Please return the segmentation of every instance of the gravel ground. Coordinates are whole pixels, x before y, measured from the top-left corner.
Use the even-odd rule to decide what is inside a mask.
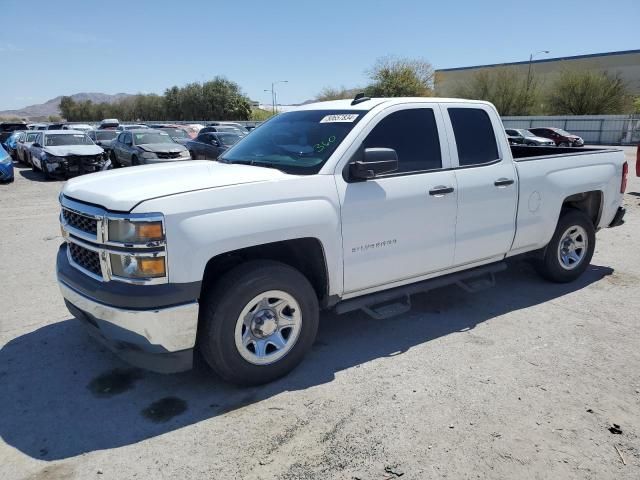
[[[0,325],[0,479],[129,479],[133,478],[360,479],[491,478],[640,479],[640,255],[640,180],[632,175],[625,199],[628,212],[626,225],[600,232],[592,265],[581,279],[569,285],[545,284],[527,264],[517,264],[497,277],[497,288],[473,295],[452,286],[416,297],[411,313],[379,322],[359,313],[340,316],[323,314],[318,340],[304,363],[291,376],[261,388],[241,389],[224,384],[202,367],[184,374],[164,376],[132,369],[92,341],[65,308],[55,282],[54,258],[60,241],[56,198],[63,182],[42,182],[40,175],[18,167],[14,184],[0,186],[0,266],[2,275]],[[627,149],[628,160],[635,162],[635,149]],[[610,433],[614,423],[623,433]]]

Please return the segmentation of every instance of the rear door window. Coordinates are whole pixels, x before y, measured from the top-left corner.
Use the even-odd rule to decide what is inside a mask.
[[[489,115],[483,109],[475,108],[447,108],[453,129],[458,153],[459,164],[461,167],[466,166],[479,165],[493,162],[499,159],[497,144],[493,127]]]

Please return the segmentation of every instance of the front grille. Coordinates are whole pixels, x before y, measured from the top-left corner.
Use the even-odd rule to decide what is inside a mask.
[[[181,154],[180,152],[156,152],[157,157],[161,159],[173,159],[178,158],[182,155]]]
[[[73,227],[79,230],[95,235],[97,235],[97,221],[93,218],[82,215],[67,209],[62,210],[63,217],[68,224]]]
[[[100,263],[99,255],[98,253],[73,243],[68,243],[68,246],[72,260],[81,267],[93,273],[98,276],[102,277],[102,271]]]

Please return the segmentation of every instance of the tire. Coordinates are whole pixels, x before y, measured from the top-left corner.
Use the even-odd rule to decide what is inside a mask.
[[[245,386],[265,384],[285,375],[295,368],[310,349],[316,337],[319,319],[319,306],[316,294],[308,279],[297,270],[280,262],[263,260],[246,262],[226,274],[208,291],[203,295],[198,342],[199,348],[207,364],[221,377],[228,382]],[[277,338],[281,343],[282,349],[269,342]],[[278,307],[277,299],[283,301],[286,305]],[[258,309],[264,314],[257,316]],[[292,327],[282,326],[285,322]],[[263,327],[270,331],[260,331]]]
[[[37,172],[38,170],[35,164],[31,158],[27,155],[28,163],[31,165],[32,171]]]
[[[595,228],[590,218],[580,210],[570,209],[562,212],[555,231],[551,240],[544,250],[544,256],[536,265],[538,272],[548,280],[559,283],[567,283],[575,280],[583,274],[591,261],[595,248]],[[575,246],[586,243],[581,249]],[[575,248],[572,256],[571,249]]]
[[[570,145],[566,142],[562,142],[557,146],[562,147],[569,147]]]
[[[52,180],[53,178],[51,174],[47,171],[47,169],[45,165],[41,163],[42,168],[41,169],[42,172],[45,180]]]
[[[131,166],[135,166],[140,165],[138,158],[135,155],[131,157]]]
[[[110,156],[110,158],[113,168],[120,168],[121,166],[121,165],[118,161],[114,151],[111,151]]]
[[[189,151],[190,155],[192,160],[196,160],[198,159],[197,155],[193,151]]]

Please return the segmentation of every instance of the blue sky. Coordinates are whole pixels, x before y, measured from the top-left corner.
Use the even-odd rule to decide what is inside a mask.
[[[0,31],[0,110],[40,103],[58,95],[88,91],[110,93],[161,93],[169,86],[209,79],[219,74],[237,82],[251,98],[267,104],[271,94],[263,92],[275,80],[289,80],[288,84],[278,86],[279,103],[297,103],[311,98],[325,86],[353,86],[366,84],[366,71],[379,56],[394,55],[424,58],[438,68],[527,60],[531,51],[551,50],[549,57],[565,56],[640,48],[640,0],[554,0],[544,9],[539,2],[505,1],[334,0],[310,1],[277,0],[261,1],[248,0],[232,1],[196,0],[173,1],[1,0],[0,5],[2,24]]]

